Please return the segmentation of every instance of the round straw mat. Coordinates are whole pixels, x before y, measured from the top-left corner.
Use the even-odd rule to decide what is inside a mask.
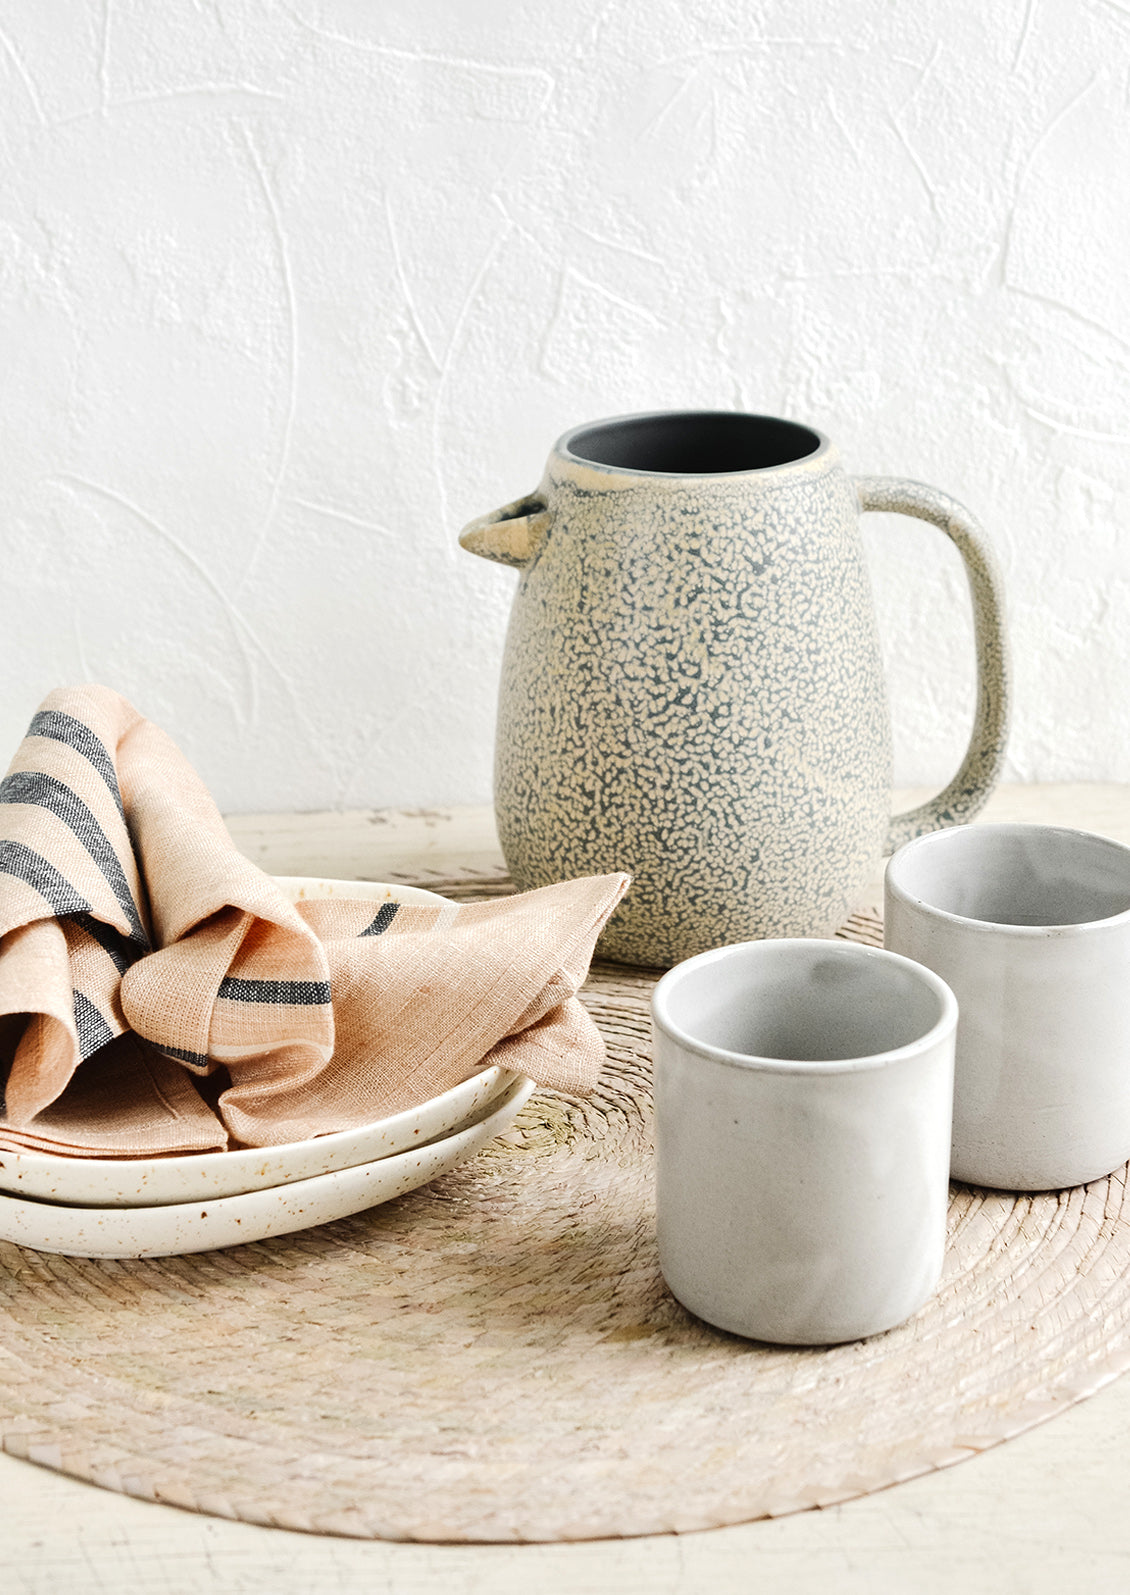
[[[6,1451],[114,1489],[222,1516],[324,1533],[439,1541],[555,1540],[701,1529],[843,1500],[969,1456],[1053,1414],[1107,1382],[1130,1361],[1130,1227],[1124,1173],[1060,1194],[1016,1197],[959,1187],[952,1196],[948,1264],[940,1292],[908,1325],[865,1342],[818,1350],[775,1349],[714,1331],[687,1314],[663,1288],[653,1241],[647,972],[597,966],[585,997],[609,1044],[610,1063],[592,1100],[535,1096],[506,1137],[437,1183],[369,1213],[287,1238],[206,1255],[128,1263],[70,1260],[0,1245],[0,1433]],[[878,921],[858,918],[843,934],[878,941]]]

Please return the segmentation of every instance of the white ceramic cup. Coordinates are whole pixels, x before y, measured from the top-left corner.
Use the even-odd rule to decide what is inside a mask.
[[[807,939],[748,942],[703,953],[677,966],[659,981],[652,998],[657,1129],[657,1209],[660,1264],[669,1288],[682,1304],[713,1325],[751,1338],[787,1344],[821,1345],[859,1338],[893,1327],[917,1311],[937,1285],[942,1264],[946,1223],[956,1001],[942,980],[904,957],[846,942]]]
[[[899,850],[887,865],[885,901],[885,945],[933,969],[952,987],[960,1007],[956,1054],[952,1175],[962,1181],[1009,1190],[1057,1189],[1104,1176],[1130,1159],[1130,848],[1091,833],[1045,826],[1001,824],[968,826],[921,837]]]

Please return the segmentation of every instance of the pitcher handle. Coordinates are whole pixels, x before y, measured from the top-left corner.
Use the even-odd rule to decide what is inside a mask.
[[[955,777],[943,790],[920,807],[892,817],[887,850],[892,851],[913,838],[941,828],[967,823],[980,811],[997,782],[1004,759],[1009,719],[1009,664],[1004,627],[1002,586],[996,559],[977,522],[964,507],[940,491],[908,479],[858,476],[854,481],[861,511],[897,512],[925,520],[943,531],[954,543],[963,560],[972,601],[977,664],[977,691],[974,723],[965,757]]]
[[[553,514],[541,492],[535,492],[469,522],[459,536],[460,545],[471,553],[516,568],[522,568],[533,558],[553,519]]]

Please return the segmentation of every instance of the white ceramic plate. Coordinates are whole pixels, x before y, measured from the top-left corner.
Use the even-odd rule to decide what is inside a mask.
[[[362,1165],[262,1190],[214,1200],[147,1207],[105,1208],[69,1206],[0,1195],[0,1238],[42,1251],[80,1257],[121,1258],[181,1255],[267,1239],[352,1215],[402,1195],[448,1172],[509,1126],[535,1087],[525,1076],[515,1076],[499,1100],[482,1109],[477,1121],[428,1145]]]
[[[391,1156],[458,1129],[518,1077],[494,1065],[428,1102],[368,1126],[280,1146],[161,1158],[124,1160],[66,1157],[0,1149],[0,1192],[80,1206],[141,1207],[223,1198],[306,1179]]]
[[[74,1158],[31,1152],[0,1151],[0,1190],[45,1201],[97,1207],[144,1206],[211,1200],[264,1189],[371,1162],[429,1142],[464,1125],[518,1077],[494,1065],[423,1104],[367,1126],[281,1146],[147,1159]],[[298,877],[277,878],[291,900],[345,896],[370,900],[424,903],[446,901],[422,888]]]

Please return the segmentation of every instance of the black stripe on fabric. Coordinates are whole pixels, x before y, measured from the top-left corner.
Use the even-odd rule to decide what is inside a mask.
[[[384,933],[392,923],[396,916],[400,906],[397,902],[385,902],[380,908],[369,925],[359,933],[360,937],[378,936]]]
[[[0,840],[0,873],[13,876],[32,886],[47,902],[56,916],[87,914],[91,909],[91,904],[77,892],[59,871],[43,856],[15,840]]]
[[[226,1000],[266,1004],[311,1006],[329,1004],[332,1000],[330,983],[320,981],[262,980],[227,977],[221,982],[217,996]]]
[[[25,804],[39,806],[58,817],[73,831],[109,884],[131,925],[133,939],[148,949],[148,942],[139,913],[118,857],[92,811],[71,789],[55,777],[36,771],[18,771],[6,777],[0,784],[0,804]]]
[[[85,1060],[114,1038],[114,1032],[98,1009],[81,991],[73,989],[74,1015],[81,1059]]]
[[[201,1068],[207,1068],[210,1062],[207,1055],[161,1043],[153,1042],[152,1045],[163,1054],[175,1060]]]
[[[104,744],[86,724],[71,715],[55,710],[37,711],[30,724],[27,734],[61,742],[72,748],[88,760],[103,779],[124,819],[124,809],[115,767]]]
[[[140,955],[139,950],[115,928],[97,919],[91,914],[74,914],[69,916],[74,923],[100,945],[112,960],[119,973],[124,974]]]

